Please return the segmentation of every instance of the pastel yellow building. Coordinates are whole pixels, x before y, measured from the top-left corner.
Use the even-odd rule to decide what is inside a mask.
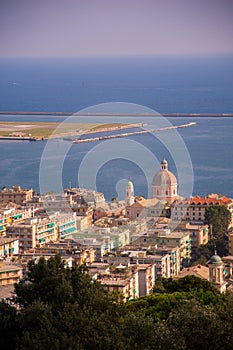
[[[0,220],[0,237],[2,237],[6,236],[6,234],[7,220],[3,217],[1,217]]]
[[[19,240],[16,238],[9,238],[3,237],[5,238],[0,238],[0,257],[4,257],[3,258],[15,255],[18,255],[19,251]]]
[[[125,301],[128,300],[139,297],[139,281],[138,272],[137,270],[125,273],[122,272],[117,274],[111,274],[102,276],[98,279],[102,286],[103,286],[111,292],[118,292],[122,294]]]
[[[48,219],[42,220],[35,219],[31,218],[32,219],[27,219],[22,222],[15,224],[7,226],[7,237],[15,238],[19,238],[19,249],[21,253],[28,249],[43,245],[47,242],[52,241],[56,241],[58,238],[58,228],[55,223]]]
[[[18,283],[22,277],[22,267],[16,266],[18,265],[3,263],[5,262],[0,262],[0,286],[13,285],[14,283]]]
[[[4,203],[6,204],[10,202],[21,205],[26,201],[31,200],[33,196],[34,192],[34,190],[32,189],[23,189],[19,186],[14,186],[11,188],[3,187],[1,191],[0,192],[0,202]]]
[[[233,255],[233,233],[232,231],[228,233],[228,247],[229,255]]]

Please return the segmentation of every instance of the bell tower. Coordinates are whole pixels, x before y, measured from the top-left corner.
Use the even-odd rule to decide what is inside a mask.
[[[209,269],[209,280],[212,285],[217,289],[218,289],[220,293],[224,293],[226,290],[226,283],[224,279],[224,264],[222,260],[217,254],[216,249],[214,254],[210,259],[208,263]]]
[[[133,184],[130,180],[127,182],[126,189],[126,197],[125,202],[126,200],[126,205],[129,206],[133,204],[134,202],[134,188]]]

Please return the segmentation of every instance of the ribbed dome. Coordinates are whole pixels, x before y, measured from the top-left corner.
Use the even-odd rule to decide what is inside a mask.
[[[213,264],[222,264],[222,260],[220,256],[216,255],[213,255],[210,259],[210,263]]]
[[[163,201],[173,201],[177,196],[177,180],[174,174],[168,170],[168,163],[164,158],[161,164],[161,170],[156,174],[155,175],[152,181],[152,194],[153,198],[157,198]]]
[[[177,185],[177,180],[174,174],[167,170],[161,170],[155,175],[152,182],[152,186],[160,186],[162,187],[166,185],[167,186]]]

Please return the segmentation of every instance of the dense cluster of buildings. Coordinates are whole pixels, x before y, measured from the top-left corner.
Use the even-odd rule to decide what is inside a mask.
[[[65,189],[63,194],[49,194],[43,195],[35,194],[32,189],[23,189],[18,186],[14,186],[10,189],[4,187],[0,192],[0,298],[5,296],[13,288],[13,284],[22,278],[27,268],[27,262],[33,258],[36,262],[42,255],[45,259],[60,253],[67,266],[71,266],[75,260],[79,265],[85,264],[90,275],[111,291],[120,291],[126,300],[149,294],[153,288],[156,278],[160,277],[173,278],[178,278],[187,274],[194,274],[209,281],[222,292],[228,287],[225,278],[226,270],[230,281],[232,276],[233,258],[233,246],[232,219],[229,228],[229,256],[222,259],[215,253],[207,266],[198,265],[191,268],[191,262],[195,260],[198,247],[208,242],[212,230],[205,222],[205,209],[212,205],[224,205],[230,212],[233,219],[233,200],[217,194],[211,194],[205,197],[196,196],[191,198],[182,198],[178,193],[177,177],[168,170],[168,162],[164,159],[161,164],[161,170],[154,176],[152,184],[152,198],[146,199],[140,196],[135,196],[133,182],[127,181],[125,200],[106,203],[103,193],[85,189],[75,188]]]

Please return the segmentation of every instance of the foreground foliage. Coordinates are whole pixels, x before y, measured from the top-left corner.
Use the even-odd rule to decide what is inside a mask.
[[[164,279],[157,280],[153,294],[123,304],[119,295],[112,295],[105,291],[98,282],[93,282],[81,267],[66,269],[59,255],[47,261],[40,259],[39,263],[30,262],[27,280],[18,283],[15,288],[19,305],[19,310],[0,302],[0,347],[8,349],[77,349],[81,350],[108,349],[145,350],[186,349],[233,349],[233,327],[232,323],[233,311],[233,298],[229,295],[222,296],[207,282],[191,276],[175,281]]]
[[[212,233],[214,238],[216,239],[222,237],[222,236],[227,234],[227,232],[231,219],[231,214],[230,212],[225,206],[221,205],[214,205],[206,208],[205,215],[205,220],[208,225],[212,225]]]
[[[197,248],[196,257],[195,261],[192,263],[195,265],[200,264],[205,265],[214,253],[215,249],[216,249],[218,254],[220,257],[227,256],[229,251],[228,244],[228,237],[225,235],[219,238],[215,239],[211,239],[208,243]]]

